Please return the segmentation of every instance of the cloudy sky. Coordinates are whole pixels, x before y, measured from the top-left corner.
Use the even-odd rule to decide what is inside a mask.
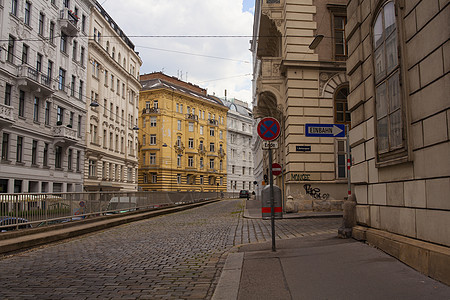
[[[228,98],[235,97],[251,104],[251,55],[249,42],[252,34],[254,0],[129,0],[125,1],[113,0],[100,0],[99,2],[133,42],[143,61],[140,74],[161,71],[168,75],[179,77],[207,89],[209,94],[213,94],[222,97],[226,88]],[[220,37],[172,37],[174,36],[222,36]],[[244,37],[222,37],[224,36],[246,36]]]

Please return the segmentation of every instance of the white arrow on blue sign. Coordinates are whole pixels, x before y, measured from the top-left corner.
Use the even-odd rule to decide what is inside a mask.
[[[305,135],[309,137],[345,137],[345,125],[343,124],[305,124]]]

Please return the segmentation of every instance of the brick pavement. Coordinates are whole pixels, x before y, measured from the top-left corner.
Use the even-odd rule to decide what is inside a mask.
[[[225,261],[227,252],[235,245],[267,241],[271,240],[269,220],[247,219],[242,218],[242,200],[226,200],[187,211],[136,222],[9,256],[0,259],[0,299],[91,299],[95,298],[148,299],[209,299],[212,295]],[[276,221],[277,238],[283,239],[335,232],[342,222],[338,219],[292,219]]]

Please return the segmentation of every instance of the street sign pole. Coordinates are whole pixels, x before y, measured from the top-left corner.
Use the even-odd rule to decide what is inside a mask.
[[[270,143],[269,146],[269,150],[268,148],[269,154],[269,167],[270,194],[271,214],[271,220],[272,240],[272,251],[276,253],[275,234],[275,222],[274,195],[273,182],[272,165],[273,161],[272,154],[272,150],[270,147]]]
[[[273,161],[272,154],[272,150],[276,145],[272,141],[276,140],[280,134],[281,128],[279,123],[276,119],[269,117],[264,118],[258,123],[257,130],[258,135],[265,141],[269,141],[267,150],[269,151],[269,176],[270,188],[269,188],[271,212],[272,246],[272,251],[274,252],[276,251],[275,236],[275,207],[273,179],[273,174],[272,167]]]

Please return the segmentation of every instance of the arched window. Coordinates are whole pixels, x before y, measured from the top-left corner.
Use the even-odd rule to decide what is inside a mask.
[[[109,45],[110,45],[108,40],[106,43],[106,52],[109,53]]]
[[[350,124],[351,119],[350,118],[350,112],[348,109],[347,101],[347,97],[349,92],[348,90],[348,86],[342,86],[336,90],[334,97],[335,104],[335,122],[341,124]]]
[[[112,55],[111,53],[112,59],[115,59],[115,47],[113,47],[112,50]]]
[[[118,63],[120,64],[121,59],[121,55],[119,51],[118,58]]]
[[[375,78],[376,125],[377,139],[377,145],[378,155],[396,150],[404,146],[404,129],[403,131],[402,101],[399,78],[400,70],[398,58],[398,30],[396,22],[394,1],[387,1],[381,8],[373,25],[373,39]]]

